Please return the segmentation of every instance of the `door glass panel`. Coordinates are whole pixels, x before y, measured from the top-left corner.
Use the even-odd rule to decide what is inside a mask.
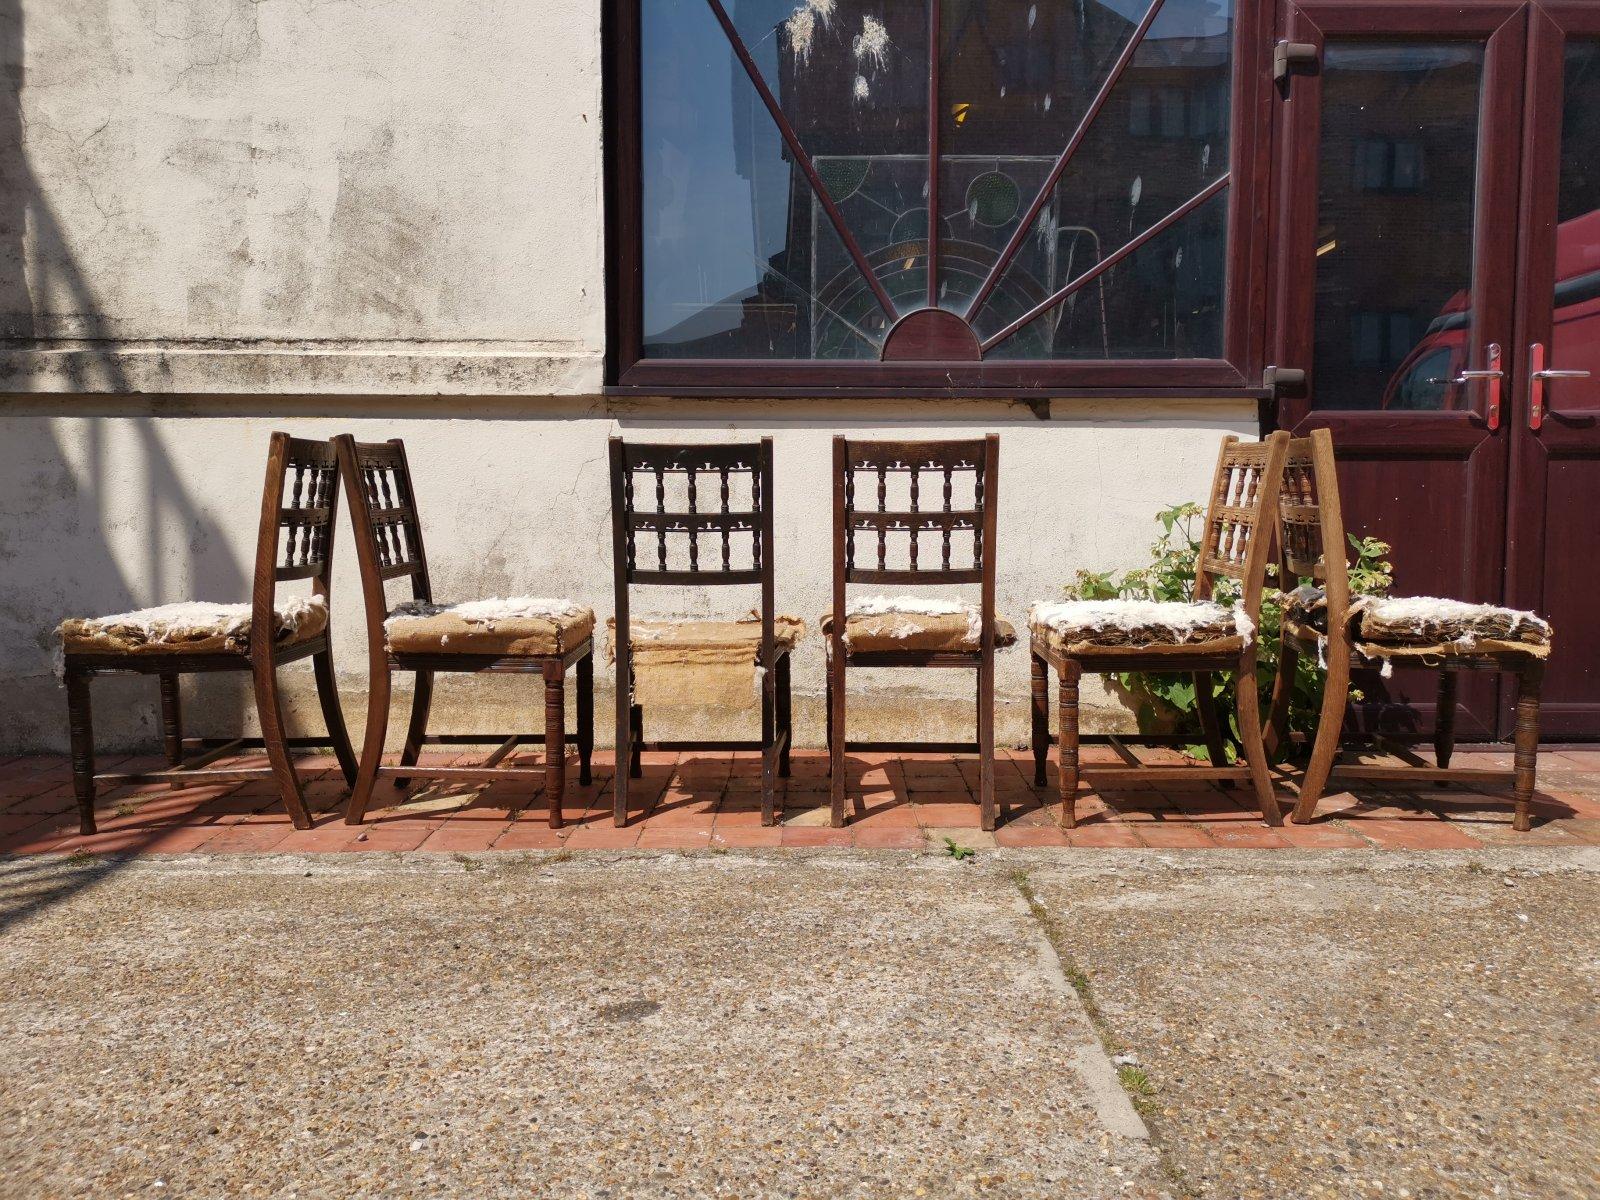
[[[1315,278],[1314,408],[1349,410],[1442,410],[1468,407],[1472,397],[1452,380],[1465,367],[1471,339],[1472,249],[1484,46],[1470,43],[1327,42],[1324,55]]]
[[[1556,277],[1550,363],[1553,368],[1591,371],[1592,381],[1552,381],[1549,386],[1550,407],[1559,411],[1600,409],[1600,285],[1600,42],[1573,42],[1566,49],[1557,235]]]

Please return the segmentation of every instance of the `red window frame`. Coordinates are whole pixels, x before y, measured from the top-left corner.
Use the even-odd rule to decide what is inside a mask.
[[[1273,0],[1236,0],[1233,92],[1230,109],[1230,160],[1226,174],[1100,265],[1098,274],[1222,189],[1228,193],[1223,357],[1214,359],[974,360],[969,356],[913,361],[828,361],[801,359],[654,359],[643,356],[640,119],[640,4],[649,0],[605,0],[604,39],[608,289],[606,391],[621,394],[708,396],[811,396],[829,394],[904,396],[1150,396],[1180,398],[1269,398],[1261,380],[1264,366],[1272,92]],[[1036,203],[1041,205],[1132,52],[1121,57]],[[939,100],[937,55],[930,64],[930,142],[937,149]],[[752,78],[793,152],[800,149],[765,85],[755,73]],[[738,54],[742,46],[719,0],[707,0]],[[931,44],[937,45],[938,0],[930,0]],[[938,154],[929,155],[932,195],[937,195]],[[983,290],[996,282],[1014,247],[1009,247]],[[810,180],[825,210],[832,207],[819,179]],[[875,278],[863,269],[880,302],[893,309]],[[1147,29],[1162,0],[1154,0],[1138,34]],[[862,266],[853,237],[843,234],[843,242]],[[795,159],[808,176],[809,161],[801,149]],[[937,236],[931,239],[930,255],[937,264]],[[1025,218],[1018,230],[1017,242],[1030,223]],[[937,329],[925,341],[941,344]]]

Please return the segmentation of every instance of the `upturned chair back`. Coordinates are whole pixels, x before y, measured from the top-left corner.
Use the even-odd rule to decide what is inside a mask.
[[[979,439],[952,441],[858,441],[836,436],[834,443],[835,573],[838,583],[927,584],[982,583],[985,612],[992,614],[995,576],[996,507],[993,502],[998,472],[998,434]],[[937,534],[936,558],[923,551],[924,534]],[[893,481],[895,507],[890,508]]]
[[[1278,514],[1282,586],[1291,591],[1298,579],[1309,579],[1323,590],[1329,618],[1328,630],[1344,632],[1349,608],[1348,562],[1345,555],[1346,537],[1342,519],[1332,436],[1328,429],[1317,429],[1305,438],[1291,440],[1287,451]]]
[[[351,516],[368,617],[380,627],[388,611],[385,586],[391,579],[410,578],[414,600],[430,603],[433,599],[422,533],[404,443],[399,438],[380,443],[357,443],[350,434],[334,438],[335,445],[345,447],[347,483],[351,498]]]
[[[1280,430],[1257,442],[1245,442],[1231,435],[1224,439],[1218,458],[1196,566],[1195,598],[1211,599],[1219,577],[1233,578],[1240,584],[1242,606],[1253,621],[1258,618],[1267,567],[1273,544],[1273,513],[1276,509],[1290,437]]]
[[[280,431],[271,434],[262,502],[252,594],[252,629],[269,631],[274,628],[277,585],[282,582],[310,580],[313,594],[328,604],[331,590],[331,563],[337,519],[340,483],[336,452],[330,442],[294,438]],[[275,649],[272,636],[251,638],[252,655],[270,663]]]
[[[613,436],[610,446],[613,533],[619,596],[628,584],[714,586],[758,583],[771,588],[773,459],[771,438],[748,444],[685,445],[633,443]]]

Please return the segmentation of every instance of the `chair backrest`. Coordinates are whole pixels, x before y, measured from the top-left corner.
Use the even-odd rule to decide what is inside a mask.
[[[1282,586],[1289,590],[1297,579],[1306,577],[1322,587],[1328,611],[1330,630],[1344,630],[1349,603],[1348,561],[1331,431],[1319,429],[1288,444],[1278,509]]]
[[[1211,598],[1217,577],[1231,577],[1241,584],[1241,601],[1252,620],[1258,616],[1265,576],[1273,541],[1273,514],[1277,512],[1285,459],[1290,438],[1286,432],[1277,431],[1258,442],[1245,442],[1232,435],[1225,438],[1220,449],[1196,567],[1196,598]]]
[[[995,571],[996,504],[998,434],[979,439],[956,441],[889,442],[834,438],[834,534],[836,571],[845,583],[928,584],[981,583],[992,590]],[[937,544],[924,550],[923,537],[935,534]]]
[[[340,487],[335,450],[330,442],[297,439],[279,431],[271,435],[262,501],[252,595],[252,621],[256,629],[273,629],[277,583],[309,579],[314,595],[330,602],[332,558]],[[271,637],[252,640],[269,656],[274,646]]]
[[[419,519],[404,444],[399,438],[380,443],[359,443],[349,434],[333,438],[345,486],[351,498],[351,518],[371,635],[375,622],[379,637],[389,608],[384,585],[391,579],[410,577],[414,599],[426,602],[433,600]]]
[[[630,584],[687,585],[772,584],[772,441],[767,437],[757,443],[696,445],[633,443],[614,436],[610,441],[610,473],[613,538],[619,592]]]

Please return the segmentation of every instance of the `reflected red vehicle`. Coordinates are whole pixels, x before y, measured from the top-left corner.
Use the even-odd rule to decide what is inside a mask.
[[[1600,380],[1600,209],[1562,224],[1557,231],[1557,270],[1551,346],[1559,349],[1562,368],[1588,371]],[[1386,410],[1447,411],[1469,407],[1471,401],[1464,385],[1455,382],[1467,365],[1471,317],[1469,292],[1463,291],[1452,296],[1390,380],[1380,407]]]

